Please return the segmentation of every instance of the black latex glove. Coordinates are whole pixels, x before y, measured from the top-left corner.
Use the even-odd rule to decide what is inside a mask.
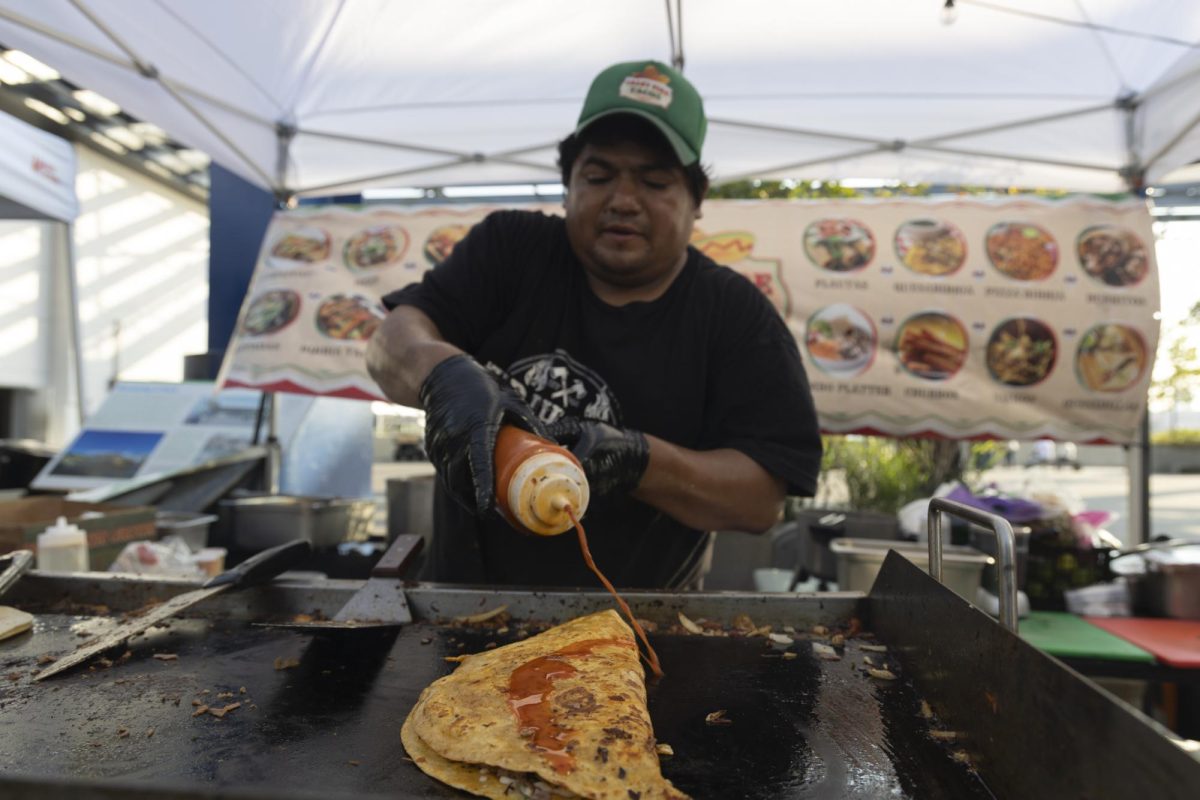
[[[456,355],[437,364],[420,387],[419,397],[426,414],[426,451],[444,485],[457,502],[482,517],[494,507],[494,451],[497,435],[502,424],[510,424],[545,437],[543,426],[534,414],[511,388],[500,384],[496,378],[468,355]]]
[[[596,497],[628,493],[637,487],[649,463],[649,444],[641,431],[620,429],[603,422],[564,417],[546,427],[546,431],[550,437],[570,450],[580,461],[587,477],[591,496]]]

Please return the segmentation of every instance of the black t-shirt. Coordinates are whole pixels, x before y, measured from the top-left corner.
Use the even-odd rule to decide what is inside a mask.
[[[450,257],[418,282],[384,297],[385,306],[413,305],[427,314],[445,337],[513,386],[542,420],[549,422],[565,414],[639,430],[697,451],[729,447],[743,452],[786,483],[790,494],[811,495],[815,488],[821,448],[812,399],[795,340],[774,308],[748,280],[689,248],[686,265],[667,291],[656,300],[613,307],[600,300],[588,286],[584,268],[570,247],[563,219],[534,212],[504,211],[491,214],[458,243]],[[478,520],[437,488],[435,499],[432,580],[566,586],[599,586],[583,561],[574,534],[538,538],[515,532],[498,515]],[[707,542],[705,535],[628,496],[606,501],[594,497],[584,520],[595,561],[615,585],[625,587],[675,587],[692,576]]]

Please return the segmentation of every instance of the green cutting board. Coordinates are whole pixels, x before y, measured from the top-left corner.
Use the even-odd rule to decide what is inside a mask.
[[[1030,644],[1054,656],[1064,658],[1084,658],[1152,663],[1156,660],[1149,652],[1101,629],[1074,614],[1059,612],[1033,611],[1030,616],[1019,621],[1019,632],[1021,637]]]

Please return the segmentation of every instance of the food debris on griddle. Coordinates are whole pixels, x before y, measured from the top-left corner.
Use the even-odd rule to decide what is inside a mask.
[[[704,633],[704,629],[681,612],[678,612],[677,616],[681,625],[690,633],[701,635]]]
[[[727,712],[725,708],[706,714],[705,721],[706,724],[712,726],[719,726],[732,725],[733,721],[725,716]]]
[[[37,664],[43,666],[50,664],[57,661],[57,657],[47,653],[42,655],[38,656],[37,660]]]
[[[887,669],[879,668],[870,668],[867,671],[870,676],[877,679],[889,681],[893,681],[897,679],[897,677],[894,673]]]
[[[507,611],[507,605],[501,605],[495,608],[475,614],[455,617],[453,621],[465,624],[476,624],[488,621],[500,616]]]
[[[241,707],[243,703],[239,702],[236,702],[220,708],[211,707],[207,708],[207,712],[211,715],[218,718],[222,718],[227,714]]]
[[[275,671],[280,671],[297,667],[301,664],[299,658],[289,657],[276,657],[273,663]]]
[[[152,656],[154,660],[165,661],[177,661],[179,657],[177,654],[171,653],[156,653]]]
[[[812,649],[815,655],[822,660],[835,661],[841,660],[841,657],[832,646],[818,642],[812,642]]]

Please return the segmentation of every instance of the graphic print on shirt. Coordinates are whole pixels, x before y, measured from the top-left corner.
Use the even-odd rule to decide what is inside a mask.
[[[506,370],[489,361],[487,368],[509,384],[543,423],[552,423],[565,416],[596,420],[619,426],[621,417],[618,402],[611,393],[607,384],[598,374],[578,362],[564,350],[558,349],[553,352],[518,359]]]

